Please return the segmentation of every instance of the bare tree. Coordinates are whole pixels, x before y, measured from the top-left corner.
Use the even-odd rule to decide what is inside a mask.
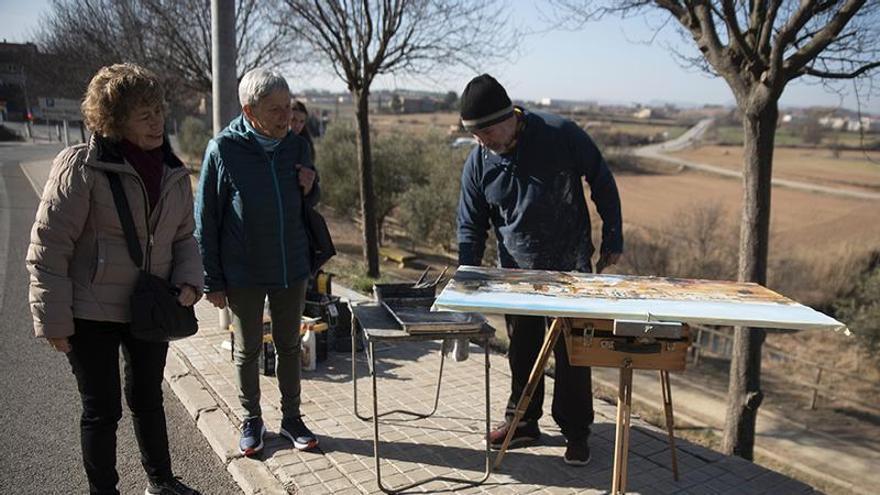
[[[505,19],[499,3],[494,0],[476,3],[463,0],[393,0],[352,2],[341,0],[286,0],[278,16],[279,22],[288,26],[312,48],[318,60],[330,62],[336,75],[345,83],[354,103],[358,130],[357,141],[365,262],[370,276],[379,277],[379,267],[376,204],[374,195],[368,97],[374,77],[385,74],[425,75],[443,67],[458,66],[477,67],[509,53],[514,44],[512,35],[506,35]]]
[[[789,82],[807,76],[828,80],[867,79],[880,64],[880,2],[873,0],[622,0],[616,1],[552,0],[560,19],[580,25],[606,15],[660,15],[694,43],[699,52],[696,56],[678,55],[686,62],[724,79],[731,89],[742,117],[744,137],[743,185],[744,193],[740,232],[738,277],[740,281],[766,283],[771,195],[772,160],[778,116],[778,101]],[[760,386],[761,347],[766,334],[760,329],[736,328],[730,375],[728,405],[723,446],[725,452],[752,459],[756,415],[763,398]]]
[[[174,87],[180,87],[200,93],[211,92],[211,21],[210,2],[203,0],[52,0],[48,14],[43,17],[37,43],[42,51],[55,55],[64,60],[65,78],[82,87],[97,68],[107,64],[125,61],[140,63],[156,71]],[[235,21],[236,25],[237,73],[239,78],[250,69],[260,66],[277,66],[291,61],[296,51],[290,49],[289,31],[283,26],[276,26],[269,22],[270,8],[258,0],[236,0]]]

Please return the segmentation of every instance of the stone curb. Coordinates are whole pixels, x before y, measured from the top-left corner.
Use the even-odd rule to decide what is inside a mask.
[[[195,370],[190,367],[182,353],[172,347],[169,352],[165,372],[165,378],[178,398],[195,421],[198,428],[244,493],[248,495],[269,495],[295,493],[284,486],[261,461],[242,457],[235,447],[238,441],[239,431],[232,419],[222,409],[219,401],[200,381]]]
[[[232,474],[233,478],[246,494],[261,495],[286,495],[289,493],[297,493],[293,489],[287,490],[265,465],[262,461],[243,457],[240,457],[231,461],[227,466],[227,470]]]

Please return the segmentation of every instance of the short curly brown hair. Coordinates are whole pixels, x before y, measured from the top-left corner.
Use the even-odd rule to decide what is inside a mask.
[[[84,96],[81,108],[85,123],[89,130],[104,137],[117,140],[122,138],[122,126],[133,109],[142,106],[165,105],[164,90],[157,75],[148,69],[132,63],[123,63],[102,67],[91,80]]]

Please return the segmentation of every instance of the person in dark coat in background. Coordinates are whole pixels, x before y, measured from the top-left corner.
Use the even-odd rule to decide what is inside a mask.
[[[617,262],[623,249],[622,225],[620,199],[614,178],[596,145],[576,123],[555,115],[533,112],[513,106],[504,88],[487,73],[470,80],[461,97],[461,122],[478,142],[465,162],[461,179],[461,193],[458,214],[459,265],[478,266],[482,263],[488,229],[493,227],[497,240],[500,267],[512,268],[591,272],[593,250],[589,212],[584,195],[584,179],[589,186],[603,224],[597,272]],[[512,374],[512,384],[504,422],[490,434],[488,441],[493,448],[500,448],[510,428],[516,427],[509,447],[516,447],[536,442],[540,437],[538,421],[542,414],[544,383],[542,379],[521,422],[511,425],[517,404],[542,345],[548,322],[543,317],[506,315],[509,343],[508,358]],[[563,338],[555,346],[556,371],[552,413],[567,441],[564,459],[568,465],[586,465],[590,458],[588,439],[593,418],[590,368],[569,366]]]
[[[308,142],[312,162],[314,163],[315,155],[314,142],[308,127],[309,114],[307,108],[304,103],[298,100],[293,100],[291,106],[291,111],[290,128],[293,134],[300,136]]]
[[[203,162],[196,203],[196,233],[205,266],[205,297],[218,308],[230,307],[234,334],[234,357],[243,416],[239,449],[243,455],[252,455],[262,450],[265,430],[260,402],[259,359],[262,346],[264,301],[268,298],[272,319],[272,332],[276,353],[276,375],[281,395],[282,420],[278,431],[300,450],[313,449],[319,441],[304,423],[301,413],[301,347],[300,327],[308,278],[311,271],[308,239],[304,224],[303,204],[316,205],[320,192],[307,141],[290,131],[291,98],[287,81],[276,72],[255,68],[243,77],[239,87],[242,114],[209,142]]]

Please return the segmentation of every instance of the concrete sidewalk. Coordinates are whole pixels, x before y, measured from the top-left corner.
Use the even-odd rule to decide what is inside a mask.
[[[241,419],[230,352],[221,346],[228,336],[217,328],[217,311],[204,301],[196,307],[202,327],[196,337],[173,343],[165,376],[245,493],[359,494],[380,492],[375,480],[371,422],[360,421],[354,414],[350,354],[332,352],[316,371],[304,372],[302,410],[306,420],[322,441],[317,452],[300,453],[276,433],[280,424],[279,395],[274,378],[261,377],[263,411],[269,433],[262,459],[245,459],[237,453],[238,429]],[[472,344],[470,359],[462,363],[449,362],[445,368],[439,409],[432,418],[405,422],[394,416],[384,417],[380,426],[383,454],[383,483],[393,487],[438,474],[479,479],[483,468],[483,351]],[[665,432],[634,418],[629,459],[629,493],[681,493],[763,493],[786,494],[815,493],[807,485],[738,458],[728,457],[680,439],[678,443],[681,481],[673,482]],[[500,471],[480,486],[466,487],[436,481],[413,491],[470,493],[519,494],[607,493],[610,488],[613,452],[615,406],[596,400],[596,420],[591,439],[592,461],[587,467],[575,468],[563,464],[564,439],[548,413],[540,422],[544,435],[541,445],[509,452]],[[401,408],[429,410],[433,402],[439,359],[439,343],[408,343],[378,348],[380,410]],[[509,384],[505,357],[491,354],[491,411],[494,416],[503,411]],[[361,353],[358,360],[360,414],[369,415],[372,398],[366,363]],[[551,398],[547,396],[544,409],[548,411]],[[552,380],[548,379],[547,392],[552,391]]]

